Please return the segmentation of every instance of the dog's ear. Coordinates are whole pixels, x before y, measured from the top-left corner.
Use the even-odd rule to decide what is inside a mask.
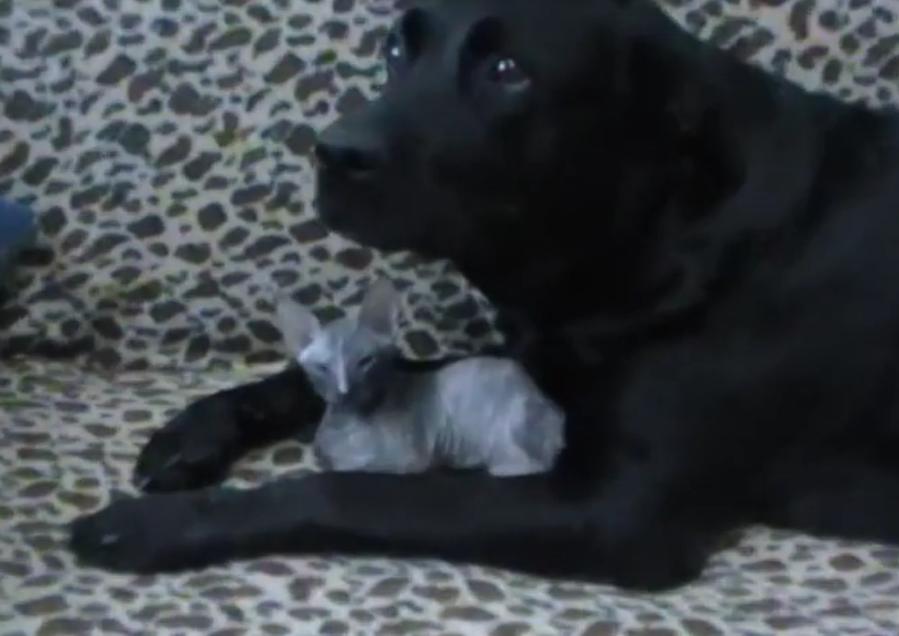
[[[616,49],[615,81],[617,97],[636,115],[643,117],[650,128],[664,127],[674,134],[688,134],[700,127],[707,109],[708,92],[703,85],[705,73],[699,68],[701,60],[706,58],[700,48],[704,47],[653,2],[648,0],[592,0],[597,23],[608,32],[611,24]]]
[[[401,300],[401,294],[389,280],[382,278],[372,283],[367,290],[363,299],[359,315],[359,322],[382,336],[392,337],[397,329]]]
[[[699,77],[688,71],[688,64],[675,50],[648,34],[637,34],[627,42],[621,67],[622,77],[619,85],[631,113],[645,118],[650,127],[677,137],[688,136],[696,132],[702,125],[711,108]]]

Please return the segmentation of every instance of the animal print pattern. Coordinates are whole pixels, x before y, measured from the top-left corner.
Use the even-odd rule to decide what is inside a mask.
[[[72,355],[105,368],[200,367],[275,360],[283,355],[272,315],[270,287],[283,288],[328,318],[359,299],[361,289],[375,272],[386,273],[413,288],[406,339],[410,352],[423,357],[467,349],[492,338],[489,307],[444,264],[425,264],[405,253],[387,258],[327,234],[313,216],[313,173],[308,157],[317,129],[373,93],[384,76],[379,59],[381,37],[396,11],[391,0],[0,0],[0,193],[31,203],[40,215],[41,245],[27,253],[15,282],[18,301],[0,309],[0,352],[11,354]],[[874,104],[896,104],[899,73],[899,25],[892,0],[665,0],[665,8],[697,34],[809,87]]]
[[[64,547],[63,523],[132,490],[128,479],[139,447],[162,420],[178,411],[185,400],[272,372],[272,366],[205,372],[85,372],[70,364],[27,361],[0,367],[0,408],[5,409],[0,444],[0,633],[72,636],[98,634],[163,636],[179,634],[236,635],[469,635],[514,636],[557,634],[576,636],[689,634],[695,636],[746,634],[825,635],[886,635],[899,633],[899,549],[820,539],[754,528],[716,556],[700,580],[680,590],[656,595],[629,593],[606,586],[553,581],[480,567],[458,567],[426,560],[272,557],[182,574],[150,576],[119,575],[77,567]],[[237,467],[230,485],[246,487],[280,474],[316,469],[312,452],[294,441],[252,455]]]
[[[83,634],[488,634],[495,636],[522,634],[899,634],[899,552],[896,548],[822,540],[762,529],[751,530],[715,558],[701,580],[673,593],[647,596],[595,585],[561,583],[478,567],[454,567],[440,562],[329,558],[269,558],[179,575],[136,577],[77,568],[63,547],[65,522],[127,491],[136,452],[149,433],[193,398],[273,371],[263,364],[283,357],[268,288],[281,287],[328,319],[357,301],[365,284],[376,274],[388,274],[411,288],[405,339],[411,354],[430,357],[493,339],[488,305],[444,263],[423,263],[408,254],[385,257],[328,235],[314,219],[310,150],[316,129],[374,92],[382,77],[377,44],[396,10],[391,0],[0,0],[0,194],[29,202],[40,215],[41,243],[24,256],[14,284],[19,296],[0,310],[0,353],[19,358],[0,365],[0,634],[78,635]],[[899,104],[899,25],[892,0],[663,0],[666,9],[687,28],[805,86],[877,105]],[[315,470],[309,451],[298,443],[286,443],[242,461],[231,483],[244,487],[290,470]],[[37,356],[74,356],[68,363],[38,361]]]
[[[284,356],[272,317],[271,287],[288,290],[301,302],[316,306],[326,319],[357,300],[366,278],[385,269],[401,284],[415,286],[409,300],[432,296],[443,303],[438,312],[422,306],[408,313],[420,326],[408,330],[406,341],[419,356],[440,353],[436,331],[456,332],[457,345],[491,335],[479,301],[455,279],[442,276],[446,265],[424,264],[406,253],[387,259],[327,234],[313,216],[313,175],[308,156],[317,129],[370,93],[381,76],[380,41],[393,11],[385,2],[225,2],[165,0],[117,0],[0,2],[0,56],[4,64],[0,93],[5,118],[0,125],[0,192],[32,204],[40,214],[42,245],[26,255],[18,280],[19,302],[0,310],[5,353],[76,354],[104,367],[205,366],[217,363],[270,361]]]

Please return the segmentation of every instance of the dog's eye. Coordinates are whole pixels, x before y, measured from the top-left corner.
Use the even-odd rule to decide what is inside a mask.
[[[490,80],[507,88],[515,90],[520,90],[527,87],[530,83],[530,78],[514,58],[508,57],[499,57],[492,61],[489,70],[489,76]]]
[[[401,46],[397,41],[389,46],[386,53],[388,60],[395,61],[399,61],[403,59],[403,50]]]
[[[394,34],[390,34],[385,42],[384,49],[384,55],[386,59],[389,71],[393,72],[399,69],[406,61],[406,50],[400,38]]]

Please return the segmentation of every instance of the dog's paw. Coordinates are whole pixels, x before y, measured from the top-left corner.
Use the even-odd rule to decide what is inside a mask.
[[[663,592],[683,585],[701,576],[707,553],[702,544],[703,533],[698,531],[694,533],[659,524],[659,527],[644,528],[641,532],[634,532],[632,536],[622,537],[609,547],[609,560],[611,582],[623,588],[647,592]]]
[[[134,483],[139,489],[149,492],[161,492],[196,489],[219,482],[224,478],[231,463],[236,455],[238,440],[238,429],[235,415],[232,411],[230,402],[219,396],[209,396],[196,402],[177,415],[162,428],[155,432],[141,451],[134,472]]]
[[[97,512],[76,519],[70,526],[69,547],[80,563],[114,571],[143,573],[176,570],[199,565],[204,552],[202,526],[203,520],[195,500],[201,495],[185,494],[158,495],[120,500]]]
[[[630,559],[622,566],[615,569],[612,574],[612,583],[626,589],[650,593],[663,592],[677,588],[699,577],[702,571],[702,563],[697,559],[693,559],[676,554],[664,554],[652,558],[648,556],[637,556]]]
[[[156,556],[154,533],[151,520],[146,518],[146,500],[130,499],[117,502],[97,512],[79,518],[71,524],[69,546],[81,563],[112,570],[141,572],[152,570]]]

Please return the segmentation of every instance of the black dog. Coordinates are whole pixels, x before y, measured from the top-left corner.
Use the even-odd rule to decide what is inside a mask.
[[[120,502],[75,523],[71,547],[86,561],[122,570],[162,570],[275,552],[332,552],[422,555],[650,588],[679,584],[697,574],[725,529],[759,522],[848,537],[899,543],[899,135],[896,118],[805,93],[691,39],[646,0],[448,0],[404,15],[386,44],[391,79],[381,98],[323,132],[318,149],[320,215],[330,227],[364,244],[451,258],[503,311],[511,349],[567,412],[567,448],[552,475],[496,480],[482,474],[375,475],[320,474],[243,492],[218,489],[156,495]],[[141,455],[136,474],[148,490],[175,491],[212,483],[248,448],[312,429],[322,408],[295,368],[260,383],[218,393],[192,405],[156,434]]]

